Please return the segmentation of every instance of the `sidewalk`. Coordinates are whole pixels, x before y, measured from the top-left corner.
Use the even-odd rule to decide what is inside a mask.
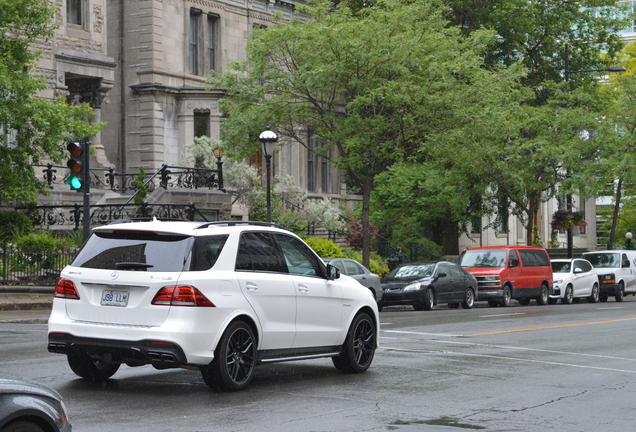
[[[50,287],[6,287],[0,287],[0,323],[46,323],[52,306],[53,296],[53,289]]]

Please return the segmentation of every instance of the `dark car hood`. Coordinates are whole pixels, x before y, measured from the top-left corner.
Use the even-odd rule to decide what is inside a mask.
[[[431,283],[432,279],[427,277],[428,278],[424,278],[407,281],[393,281],[380,283],[383,290],[394,290],[403,288],[408,285],[416,283],[422,283],[426,285]]]
[[[46,397],[60,401],[61,399],[60,395],[54,390],[43,385],[30,381],[14,378],[0,377],[0,394],[12,394],[16,393],[36,395]]]

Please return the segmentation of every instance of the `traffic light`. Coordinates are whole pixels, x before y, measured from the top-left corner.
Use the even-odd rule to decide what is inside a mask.
[[[83,155],[86,150],[84,142],[77,141],[67,143],[67,149],[69,153],[69,158],[67,161],[67,166],[69,169],[69,174],[65,180],[66,183],[70,186],[71,190],[82,191],[84,186],[85,167]]]

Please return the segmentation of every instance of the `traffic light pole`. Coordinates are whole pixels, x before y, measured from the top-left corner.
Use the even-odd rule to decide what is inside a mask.
[[[88,137],[82,140],[83,153],[82,151],[83,167],[84,165],[83,176],[83,239],[84,243],[87,241],[90,234],[90,221],[91,217],[90,212],[90,162],[89,148],[90,146]]]

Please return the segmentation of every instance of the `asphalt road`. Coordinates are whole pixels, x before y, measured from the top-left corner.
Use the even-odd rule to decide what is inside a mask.
[[[130,368],[125,366],[106,384],[92,384],[77,378],[68,367],[64,356],[46,353],[46,325],[0,323],[0,373],[27,377],[57,389],[65,399],[75,431],[118,431],[449,431],[474,430],[503,431],[636,431],[636,297],[628,297],[624,303],[609,303],[491,308],[481,304],[474,310],[451,310],[441,307],[431,312],[389,309],[382,313],[381,346],[368,373],[353,376],[339,373],[327,359],[269,365],[258,368],[251,388],[239,393],[214,393],[207,388],[197,371],[179,370],[156,371],[152,367]]]

